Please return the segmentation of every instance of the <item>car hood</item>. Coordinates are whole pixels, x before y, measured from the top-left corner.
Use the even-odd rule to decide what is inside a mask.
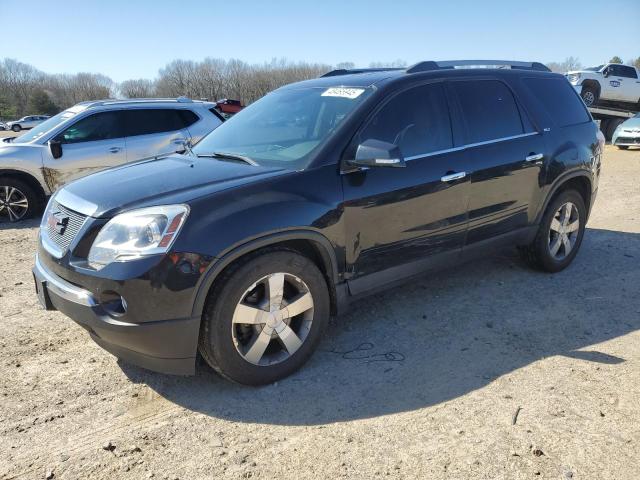
[[[632,118],[624,122],[618,127],[619,131],[634,129],[632,130],[640,129],[640,118]]]
[[[199,158],[181,155],[173,155],[157,160],[149,160],[135,163],[93,174],[70,183],[60,189],[55,195],[56,201],[73,210],[95,217],[110,217],[122,211],[156,205],[183,203],[223,190],[291,172],[284,169],[255,166],[239,163],[223,161],[211,158]]]

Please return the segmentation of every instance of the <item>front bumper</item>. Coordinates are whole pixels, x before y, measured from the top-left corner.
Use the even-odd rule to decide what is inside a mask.
[[[628,146],[640,146],[640,133],[632,132],[627,132],[623,131],[613,135],[612,142],[613,145]]]
[[[197,344],[201,317],[185,318],[135,323],[124,321],[109,311],[92,292],[68,281],[48,269],[37,254],[33,271],[37,291],[42,303],[45,308],[62,312],[88,331],[95,342],[103,348],[119,358],[147,369],[170,374],[189,375],[194,373]]]

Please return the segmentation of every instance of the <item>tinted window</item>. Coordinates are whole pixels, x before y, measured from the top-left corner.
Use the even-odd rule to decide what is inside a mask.
[[[181,128],[185,128],[197,122],[199,118],[193,111],[189,110],[176,110],[179,117],[181,125]]]
[[[442,86],[438,84],[417,87],[401,93],[392,98],[382,109],[378,111],[360,135],[360,140],[376,139],[399,145],[401,151],[404,156],[408,157],[446,149],[452,147],[452,134],[448,108]]]
[[[122,112],[114,111],[93,114],[80,120],[61,133],[58,137],[62,143],[74,143],[103,140],[118,138],[122,137]]]
[[[134,136],[173,131],[183,128],[183,121],[179,115],[178,111],[173,109],[134,109],[126,111],[127,125],[127,136]]]
[[[624,77],[631,78],[637,78],[637,74],[635,68],[628,66],[620,66],[619,69],[620,71],[619,75]]]
[[[502,82],[495,80],[485,80],[481,81],[460,81],[451,83],[458,96],[468,130],[468,143],[475,143],[508,137],[524,133],[521,117],[513,96],[508,87]]]
[[[543,78],[525,78],[523,81],[525,85],[560,127],[590,121],[590,118],[583,103],[575,93],[573,89],[566,79],[562,78],[555,79]]]

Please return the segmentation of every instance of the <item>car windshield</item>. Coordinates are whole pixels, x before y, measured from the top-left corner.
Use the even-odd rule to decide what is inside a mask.
[[[280,167],[299,170],[306,167],[314,150],[325,142],[341,123],[371,92],[371,88],[337,87],[326,88],[313,88],[288,89],[271,93],[247,107],[209,134],[193,148],[193,153],[200,156],[210,156],[221,153],[243,157],[259,165]]]
[[[74,116],[77,112],[69,110],[61,112],[36,126],[30,130],[14,139],[14,143],[28,143],[38,139],[44,134]]]
[[[599,71],[606,65],[602,64],[604,65],[600,65],[592,67],[585,68],[584,70],[589,71]]]

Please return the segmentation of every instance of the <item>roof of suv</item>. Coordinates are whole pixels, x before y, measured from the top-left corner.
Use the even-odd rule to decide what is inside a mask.
[[[338,85],[349,87],[369,87],[387,80],[398,79],[420,73],[435,77],[455,75],[455,76],[480,75],[489,71],[493,73],[497,70],[501,72],[550,72],[549,68],[538,62],[531,62],[496,60],[455,60],[451,61],[428,61],[420,62],[407,68],[384,68],[340,69],[331,71],[317,78],[288,85],[282,88],[305,86],[314,87],[326,87]]]
[[[201,104],[215,106],[214,102],[203,101],[199,100],[193,100],[186,97],[179,97],[177,98],[144,98],[122,99],[106,99],[81,102],[75,105],[87,108],[91,108],[103,106],[127,106],[144,104],[170,106]]]

